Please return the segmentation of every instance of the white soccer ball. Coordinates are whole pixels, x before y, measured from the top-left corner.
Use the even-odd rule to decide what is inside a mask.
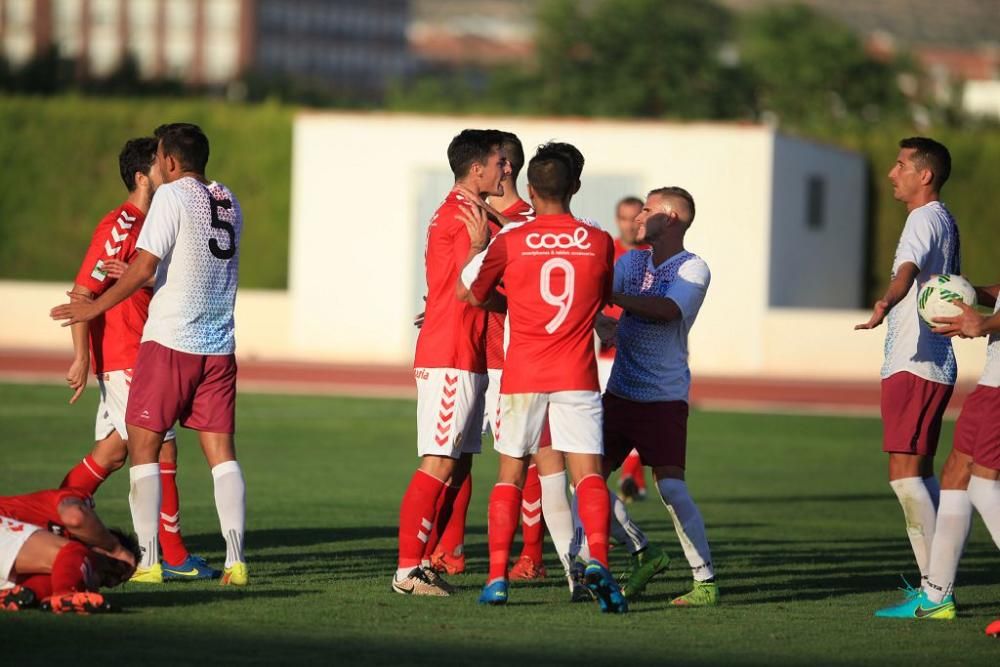
[[[922,320],[932,328],[942,325],[934,322],[934,318],[955,316],[961,314],[961,309],[954,303],[960,301],[972,307],[976,305],[976,291],[970,282],[960,275],[948,274],[934,274],[920,288],[918,295],[918,313]]]

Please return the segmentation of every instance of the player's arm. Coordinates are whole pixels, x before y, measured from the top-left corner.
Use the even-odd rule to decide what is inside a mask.
[[[1000,295],[1000,284],[988,286],[979,286],[975,287],[977,299],[977,303],[981,306],[994,308],[997,300]]]
[[[493,218],[501,227],[506,226],[511,220],[503,215],[482,198],[479,194],[474,192],[463,186],[456,184],[454,189],[459,193],[471,201],[477,207],[483,210],[488,216]]]
[[[938,325],[933,329],[937,333],[950,337],[974,338],[1000,332],[1000,312],[989,314],[981,314],[974,308],[961,301],[954,301],[954,305],[958,306],[962,311],[959,315],[951,317],[940,317],[933,319]],[[995,305],[1000,289],[1000,284],[976,288],[977,300],[986,305]]]
[[[463,280],[463,274],[472,265],[480,264],[485,258],[485,251],[489,238],[489,231],[486,214],[481,208],[474,206],[463,206],[459,210],[459,218],[463,222],[468,233],[469,246],[466,256],[459,267],[458,278],[456,285],[456,297],[461,301],[472,303],[470,299],[469,286]],[[463,240],[459,234],[455,244],[460,244]],[[472,305],[482,305],[477,302]],[[469,284],[474,281],[470,280]]]
[[[489,245],[482,260],[482,265],[475,278],[468,287],[466,301],[475,306],[482,306],[499,297],[503,299],[504,310],[506,306],[506,297],[497,294],[496,288],[501,282],[507,262],[507,251],[505,235],[498,235],[494,242]]]
[[[82,394],[87,386],[90,363],[89,322],[79,322],[71,325],[71,332],[74,355],[73,361],[67,373],[66,379],[70,389],[75,392],[68,402],[74,404]],[[88,299],[93,297],[93,291],[77,282],[70,291],[71,299],[75,295]]]
[[[150,252],[140,249],[135,259],[116,283],[95,300],[70,292],[71,303],[58,306],[50,310],[50,316],[56,320],[66,320],[62,326],[68,326],[80,322],[87,322],[102,314],[130,296],[145,285],[155,274],[160,258]]]
[[[134,567],[135,561],[133,554],[126,550],[118,539],[107,529],[93,510],[81,498],[70,496],[62,499],[59,503],[57,510],[61,523],[74,538],[87,545],[101,550],[110,556],[129,563]]]
[[[634,296],[617,292],[612,294],[611,303],[622,308],[626,312],[644,319],[660,322],[668,322],[679,319],[683,316],[680,308],[675,301],[668,297],[650,296]]]
[[[918,266],[911,262],[904,262],[895,273],[883,297],[875,303],[871,317],[867,322],[855,326],[855,330],[872,329],[880,325],[891,309],[903,299],[909,291],[920,270]]]

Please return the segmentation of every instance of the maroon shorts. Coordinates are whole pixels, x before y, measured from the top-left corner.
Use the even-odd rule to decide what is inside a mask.
[[[685,468],[687,423],[689,408],[686,401],[637,402],[622,398],[606,392],[603,397],[604,417],[603,425],[605,461],[611,464],[612,470],[618,469],[632,449],[636,449],[643,464],[649,466],[672,466]]]
[[[974,463],[993,470],[1000,470],[1000,388],[978,385],[966,399],[955,427],[953,449],[972,457]]]
[[[141,343],[136,363],[126,411],[125,423],[159,432],[167,430],[178,421],[184,426],[193,430],[216,433],[235,433],[235,407],[237,366],[234,355],[202,355],[180,352],[151,341]]]
[[[941,429],[942,418],[953,391],[953,386],[926,380],[903,370],[881,381],[881,412],[883,423],[883,451],[890,453],[901,453],[932,456],[936,453]]]

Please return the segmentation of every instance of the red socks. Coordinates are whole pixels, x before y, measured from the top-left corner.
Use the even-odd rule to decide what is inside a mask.
[[[421,562],[427,542],[431,536],[438,500],[445,487],[444,482],[418,469],[413,475],[401,502],[399,523],[398,552],[398,565],[400,569],[417,567]]]
[[[82,461],[69,471],[61,483],[59,488],[76,488],[93,495],[107,477],[108,471],[97,463],[91,455],[87,455]]]
[[[610,514],[610,504],[607,486],[603,478],[597,474],[592,474],[584,477],[576,486],[576,492],[579,515],[586,535],[592,560],[597,560],[603,567],[608,567],[608,541]]]
[[[489,500],[488,521],[489,569],[488,581],[506,578],[511,545],[517,528],[521,501],[521,490],[512,484],[498,483],[494,487]]]
[[[89,560],[90,550],[80,542],[70,541],[60,549],[54,560],[51,573],[51,583],[52,591],[57,595],[66,593],[87,591],[89,587],[88,577],[92,577],[92,566]]]
[[[30,589],[35,595],[38,600],[44,600],[52,595],[53,591],[50,574],[32,574],[18,580],[18,585]]]
[[[471,497],[472,483],[470,473],[460,487],[448,486],[442,495],[445,500],[442,504],[443,512],[448,515],[444,517],[439,516],[437,529],[445,525],[434,550],[440,551],[452,556],[458,556],[463,552],[466,527],[467,513]]]
[[[522,491],[521,512],[521,520],[523,544],[521,557],[527,556],[536,564],[540,564],[542,560],[544,531],[545,525],[542,513],[541,499],[542,489],[536,465],[530,465],[528,469],[524,487]]]
[[[644,491],[646,488],[646,482],[643,467],[638,452],[632,450],[623,463],[621,470],[621,478],[631,478],[635,483],[638,489]]]
[[[179,519],[179,499],[176,482],[176,463],[170,463],[160,462],[161,498],[160,517],[158,533],[158,540],[165,563],[172,565],[179,565],[185,561],[189,554],[183,542],[180,530]]]

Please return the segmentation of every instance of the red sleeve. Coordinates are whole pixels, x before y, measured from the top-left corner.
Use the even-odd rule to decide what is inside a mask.
[[[110,245],[110,233],[114,218],[108,216],[99,223],[95,229],[90,245],[76,277],[75,283],[87,288],[97,295],[101,294],[114,280],[107,277],[102,268],[103,261],[108,255],[105,245],[107,243],[110,249],[114,247]]]
[[[488,300],[492,290],[499,284],[507,264],[506,235],[498,235],[488,247],[482,266],[477,277],[469,288],[476,300],[482,303]]]

